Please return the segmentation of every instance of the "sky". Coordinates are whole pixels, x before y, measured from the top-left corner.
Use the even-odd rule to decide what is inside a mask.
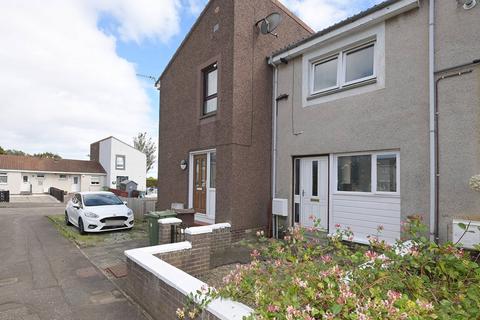
[[[206,4],[208,0],[0,0],[0,146],[6,149],[16,149],[29,153],[52,152],[69,159],[88,159],[89,147],[91,143],[112,135],[128,143],[140,132],[147,132],[157,143],[158,137],[158,93],[152,80],[137,75],[158,77]],[[375,4],[381,0],[280,0],[315,30],[319,30]],[[156,177],[156,168],[147,175]]]

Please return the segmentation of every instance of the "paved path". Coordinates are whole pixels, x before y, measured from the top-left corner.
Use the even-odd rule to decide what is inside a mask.
[[[52,320],[57,319],[62,320],[79,319],[124,320],[146,319],[140,309],[128,301],[104,275],[84,257],[77,247],[61,236],[44,215],[63,213],[63,207],[44,208],[0,208],[0,320]]]

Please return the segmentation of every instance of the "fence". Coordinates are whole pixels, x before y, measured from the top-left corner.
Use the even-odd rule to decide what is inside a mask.
[[[0,190],[0,202],[9,202],[10,200],[9,192],[7,189],[6,191]]]
[[[58,201],[63,202],[64,202],[64,198],[65,192],[63,190],[55,188],[56,187],[50,187],[49,190],[49,194],[57,199]]]
[[[118,189],[111,189],[110,187],[109,191],[120,197],[123,197],[128,198],[128,193],[127,191],[123,191]]]
[[[126,201],[129,208],[133,210],[135,219],[143,220],[145,214],[151,211],[155,211],[156,201],[156,199],[140,198],[131,198],[121,197],[122,201]]]

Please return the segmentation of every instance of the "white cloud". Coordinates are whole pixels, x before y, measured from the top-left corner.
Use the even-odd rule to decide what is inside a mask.
[[[382,2],[382,0],[279,0],[282,2],[291,10],[296,13],[299,17],[315,30],[320,30],[330,26],[352,15],[377,3]]]
[[[89,144],[101,138],[113,135],[130,143],[135,134],[146,130],[156,137],[158,118],[156,112],[152,118],[153,109],[140,79],[136,75],[135,66],[116,54],[116,38],[100,31],[97,27],[99,8],[81,0],[8,0],[1,3],[0,12],[0,147],[24,150],[31,153],[45,151],[55,152],[65,157],[83,159],[89,152]],[[111,13],[123,22],[119,26],[119,32],[123,37],[137,41],[148,38],[155,38],[165,41],[178,31],[177,13],[171,11],[177,6],[176,1],[161,0],[159,5],[153,5],[154,1],[141,1],[143,6],[150,5],[151,14],[145,13],[143,9],[135,10],[123,0],[119,12]],[[153,14],[160,14],[159,7],[171,18],[165,17],[163,30],[157,30],[158,24],[152,20]],[[113,9],[107,7],[108,1],[104,1],[102,10]]]
[[[205,0],[188,0],[186,3],[188,9],[190,13],[194,15],[194,16],[198,15],[202,11],[205,6]]]
[[[180,16],[179,18],[180,0],[88,0],[89,4],[100,12],[104,11],[116,18],[118,25],[118,33],[121,39],[125,41],[132,40],[138,43],[145,39],[166,41],[173,35],[179,33]]]

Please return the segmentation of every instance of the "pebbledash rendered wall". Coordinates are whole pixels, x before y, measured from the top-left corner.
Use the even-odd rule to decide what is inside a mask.
[[[231,243],[230,224],[217,224],[215,225],[189,228],[185,230],[185,241],[181,242],[142,248],[126,251],[128,275],[127,280],[127,291],[154,319],[163,320],[177,319],[176,310],[185,306],[188,294],[207,285],[193,276],[200,274],[210,269],[210,257],[213,252],[227,248]],[[199,319],[210,319],[233,320],[240,319],[251,314],[253,310],[242,304],[234,301],[217,299],[212,302],[203,312]],[[167,223],[160,227],[168,234]],[[168,239],[167,236],[160,234],[160,238]],[[177,223],[172,219],[171,224]]]

